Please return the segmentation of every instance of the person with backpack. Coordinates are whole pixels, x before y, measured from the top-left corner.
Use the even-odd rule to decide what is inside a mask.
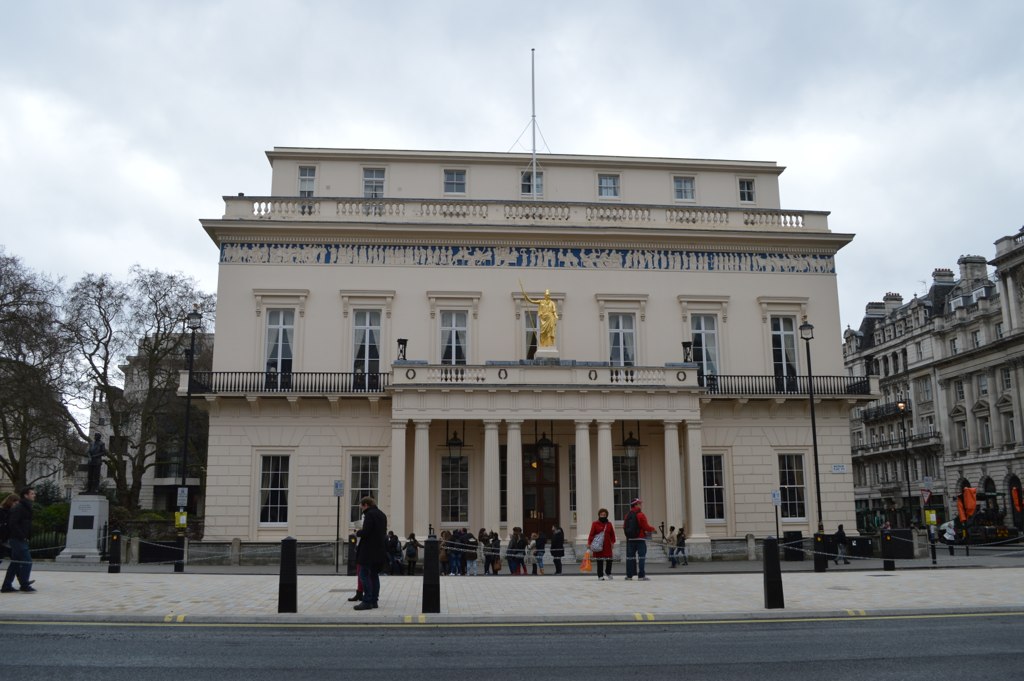
[[[648,521],[642,510],[643,502],[642,498],[635,498],[630,504],[630,509],[624,520],[623,530],[627,540],[626,555],[626,580],[631,580],[636,575],[640,581],[650,581],[645,572],[645,565],[647,550],[647,537],[651,536],[656,530]]]
[[[10,510],[19,500],[19,496],[10,492],[0,505],[0,563],[2,563],[2,559],[10,555],[10,546],[9,541],[10,535],[9,520]]]
[[[466,574],[469,576],[477,576],[477,570],[479,554],[479,541],[471,532],[466,532],[465,537],[465,548],[464,557],[466,568]]]
[[[415,575],[416,566],[418,555],[418,550],[422,548],[422,544],[417,540],[414,533],[410,533],[404,548],[404,553],[407,566],[406,574],[410,576]]]

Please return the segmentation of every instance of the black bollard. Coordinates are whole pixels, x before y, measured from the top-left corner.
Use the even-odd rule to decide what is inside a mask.
[[[931,560],[932,566],[937,565],[936,544],[936,528],[932,525],[928,525],[928,533],[930,548]]]
[[[440,613],[440,580],[439,557],[439,542],[436,536],[432,534],[427,537],[424,543],[422,613]]]
[[[173,572],[177,573],[184,573],[185,557],[185,530],[180,528],[177,535],[177,548],[180,552],[180,558],[174,562]]]
[[[814,572],[827,572],[828,556],[825,543],[826,534],[819,532],[814,534]]]
[[[347,576],[356,576],[356,558],[357,538],[353,533],[348,536],[347,544],[346,565],[347,566],[346,573]]]
[[[291,537],[287,537],[281,541],[281,550],[278,613],[297,613],[297,540]]]
[[[768,536],[763,543],[763,573],[765,609],[784,609],[784,595],[779,554],[778,541],[776,537]]]
[[[120,573],[121,563],[121,532],[116,530],[111,534],[108,546],[108,574],[116,574]]]
[[[890,530],[882,530],[880,538],[881,540],[881,553],[883,560],[883,571],[895,571],[895,563],[892,557],[893,551],[892,535]]]

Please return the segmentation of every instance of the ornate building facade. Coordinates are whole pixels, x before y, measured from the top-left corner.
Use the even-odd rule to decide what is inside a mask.
[[[978,489],[983,521],[991,526],[1024,528],[1020,475],[1024,464],[1020,433],[1024,363],[1021,282],[1024,278],[1024,237],[1020,234],[998,240],[995,259],[987,263],[983,257],[970,255],[958,259],[959,275],[948,269],[935,269],[928,293],[905,304],[901,295],[889,292],[881,303],[868,303],[860,329],[844,332],[844,357],[851,375],[879,377],[882,396],[877,402],[854,409],[850,423],[859,529],[870,530],[886,520],[898,527],[923,520],[922,509],[935,510],[939,523],[956,515],[956,498],[964,486]]]
[[[784,530],[814,531],[820,506],[826,528],[854,520],[848,410],[871,397],[877,381],[843,376],[834,254],[853,237],[830,232],[825,211],[781,210],[776,163],[655,158],[543,155],[535,167],[525,154],[276,148],[266,154],[272,167],[271,196],[227,196],[224,217],[201,221],[220,253],[214,371],[195,374],[193,388],[210,410],[205,537],[209,540],[334,540],[336,493],[343,494],[342,535],[358,520],[358,497],[373,494],[400,535],[459,527],[548,532],[555,523],[580,544],[601,506],[620,523],[631,499],[640,496],[653,523],[686,528],[692,552],[709,556],[714,542],[775,533],[777,512]],[[553,344],[541,344],[536,301],[548,297],[558,312]],[[807,352],[813,352],[817,442],[812,439]],[[814,341],[801,342],[800,326],[813,321]]]

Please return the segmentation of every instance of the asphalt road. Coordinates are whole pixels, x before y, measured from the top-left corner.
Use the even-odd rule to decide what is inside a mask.
[[[281,681],[292,679],[449,679],[524,680],[682,679],[819,681],[823,679],[927,681],[980,674],[981,678],[1020,678],[1024,613],[998,616],[930,616],[704,623],[641,623],[597,625],[391,626],[230,626],[63,624],[27,623],[1,624],[3,666],[9,674],[26,679],[156,680]]]

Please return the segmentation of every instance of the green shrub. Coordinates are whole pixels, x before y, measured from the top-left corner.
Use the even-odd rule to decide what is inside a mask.
[[[63,503],[54,503],[47,506],[37,505],[34,510],[33,517],[33,531],[46,532],[67,532],[70,507],[69,503],[61,502]]]

